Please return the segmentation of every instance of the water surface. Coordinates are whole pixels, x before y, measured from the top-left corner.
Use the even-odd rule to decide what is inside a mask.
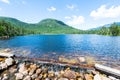
[[[22,52],[25,53],[30,53],[28,54],[24,54],[27,56],[29,55],[31,57],[44,57],[42,56],[47,55],[53,57],[54,57],[58,55],[87,55],[100,56],[98,57],[102,59],[106,58],[110,58],[114,60],[120,61],[120,37],[118,36],[112,37],[114,36],[110,36],[94,35],[82,35],[78,34],[74,35],[34,35],[22,36],[18,36],[5,40],[0,40],[0,47],[1,49],[6,48],[12,48],[18,51],[14,53],[22,53],[21,50],[27,50]]]

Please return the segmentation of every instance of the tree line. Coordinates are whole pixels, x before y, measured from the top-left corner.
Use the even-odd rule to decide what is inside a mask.
[[[119,25],[115,23],[114,22],[111,26],[110,24],[110,27],[103,26],[99,29],[93,30],[87,30],[86,33],[89,34],[94,34],[105,35],[116,36],[120,36],[120,25]]]

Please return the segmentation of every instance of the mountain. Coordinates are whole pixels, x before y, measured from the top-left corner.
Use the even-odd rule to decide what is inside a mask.
[[[40,34],[49,34],[47,33],[54,34],[70,34],[81,33],[82,31],[83,30],[79,30],[74,28],[70,26],[69,26],[63,22],[55,19],[49,19],[51,18],[45,19],[37,23],[30,24],[28,23],[23,22],[14,18],[6,17],[0,17],[0,20],[3,20],[12,24],[13,26],[26,29],[27,30],[31,31],[37,34],[37,33]]]
[[[102,28],[103,26],[108,28],[114,23],[109,23],[111,24],[105,24],[105,25],[94,28],[88,29],[91,30],[98,30]],[[120,22],[114,22],[116,25],[120,26]]]

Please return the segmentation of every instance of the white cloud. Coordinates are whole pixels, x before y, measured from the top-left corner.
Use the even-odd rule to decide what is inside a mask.
[[[84,23],[84,17],[83,16],[79,16],[73,15],[74,16],[69,17],[71,16],[66,16],[65,19],[67,19],[67,22],[65,22],[71,26],[73,26],[77,28],[81,25],[80,24]]]
[[[111,8],[107,8],[106,5],[104,5],[100,6],[97,10],[93,10],[90,14],[90,16],[94,18],[95,19],[108,18],[115,18],[120,17],[120,6],[115,6],[117,7],[113,6],[109,7]]]
[[[53,11],[56,11],[56,8],[52,6],[46,9],[51,12]]]
[[[65,19],[71,19],[71,17],[70,16],[66,16]]]
[[[8,0],[0,0],[1,1],[8,4],[11,2]]]

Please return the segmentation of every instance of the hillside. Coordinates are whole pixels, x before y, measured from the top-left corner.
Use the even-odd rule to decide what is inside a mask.
[[[90,34],[94,34],[105,35],[116,36],[120,36],[120,22],[115,22],[111,24],[107,24],[103,26],[91,29],[86,31],[85,33]]]
[[[0,17],[0,20],[3,20],[8,22],[12,24],[13,26],[26,29],[27,30],[31,31],[37,34],[37,33],[40,34],[49,34],[47,33],[52,34],[71,34],[80,33],[83,31],[74,28],[67,25],[61,21],[53,19],[45,19],[41,21],[38,23],[31,24],[23,22],[19,20],[12,18],[4,17]]]

